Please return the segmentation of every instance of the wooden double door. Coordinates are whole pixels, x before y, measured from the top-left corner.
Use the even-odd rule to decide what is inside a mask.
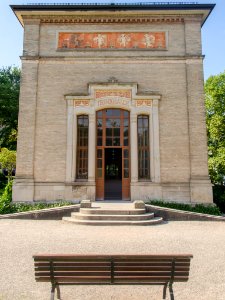
[[[97,112],[96,119],[96,143],[97,147],[96,154],[96,200],[130,200],[130,121],[129,111],[119,109],[105,109]]]

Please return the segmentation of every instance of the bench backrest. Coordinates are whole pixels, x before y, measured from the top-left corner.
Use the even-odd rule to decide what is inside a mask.
[[[164,283],[171,281],[176,282],[183,282],[188,280],[190,264],[190,260],[193,256],[189,254],[184,255],[34,255],[35,271],[35,281],[44,282],[48,281],[60,284],[64,284],[68,283],[75,284],[135,284]]]

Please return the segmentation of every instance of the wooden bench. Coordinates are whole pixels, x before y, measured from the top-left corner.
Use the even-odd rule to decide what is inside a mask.
[[[170,299],[174,300],[173,287],[173,282],[184,282],[188,281],[190,265],[190,261],[193,256],[189,254],[184,255],[34,255],[35,277],[36,281],[41,282],[51,282],[51,300],[55,299],[54,298],[56,288],[57,292],[57,299],[60,299],[60,285],[145,285],[163,285],[163,299],[165,299],[167,288],[169,288],[170,295]]]

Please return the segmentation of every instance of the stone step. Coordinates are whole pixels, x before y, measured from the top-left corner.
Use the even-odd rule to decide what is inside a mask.
[[[130,221],[116,221],[108,220],[110,221],[100,220],[78,220],[74,218],[68,217],[63,217],[63,221],[68,222],[79,225],[93,225],[97,226],[102,225],[108,226],[107,225],[113,226],[112,225],[118,226],[125,225],[133,225],[140,226],[149,225],[153,225],[160,224],[163,220],[162,218],[158,217],[148,220]]]
[[[145,214],[146,212],[146,210],[144,209],[127,209],[129,210],[121,209],[110,209],[92,208],[81,208],[80,211],[81,214],[86,214],[91,215],[89,214],[106,215],[136,215]]]
[[[93,220],[112,221],[136,221],[153,219],[154,217],[154,213],[149,213],[133,215],[123,214],[124,215],[116,214],[95,214],[91,214],[77,213],[75,212],[71,214],[71,218],[73,218],[77,220]]]

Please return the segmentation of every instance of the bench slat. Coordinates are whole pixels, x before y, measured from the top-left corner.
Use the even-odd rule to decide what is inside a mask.
[[[171,271],[171,265],[169,266],[124,266],[120,267],[120,266],[115,267],[114,270],[115,272],[118,271],[162,271],[160,270],[167,271]],[[109,271],[111,270],[110,266],[105,267],[99,266],[90,267],[78,266],[63,266],[55,267],[54,265],[54,272],[57,271],[95,271]],[[42,271],[50,271],[50,266],[46,266],[42,267],[35,267],[35,272]],[[189,271],[189,267],[177,266],[174,268],[178,271]]]
[[[170,278],[170,276],[138,276],[132,277],[126,276],[123,276],[119,277],[115,277],[114,279],[114,283],[118,282],[131,282],[129,283],[136,282],[169,282]],[[82,282],[86,283],[91,282],[96,282],[105,281],[103,282],[111,281],[111,276],[98,276],[92,277],[88,276],[76,277],[59,276],[54,278],[57,283],[60,282],[74,282],[74,283],[78,282]],[[36,277],[36,281],[43,282],[49,282],[50,281],[50,277],[43,277],[37,278]],[[189,277],[183,276],[178,276],[180,277],[176,277],[176,282],[180,282],[187,281]]]

